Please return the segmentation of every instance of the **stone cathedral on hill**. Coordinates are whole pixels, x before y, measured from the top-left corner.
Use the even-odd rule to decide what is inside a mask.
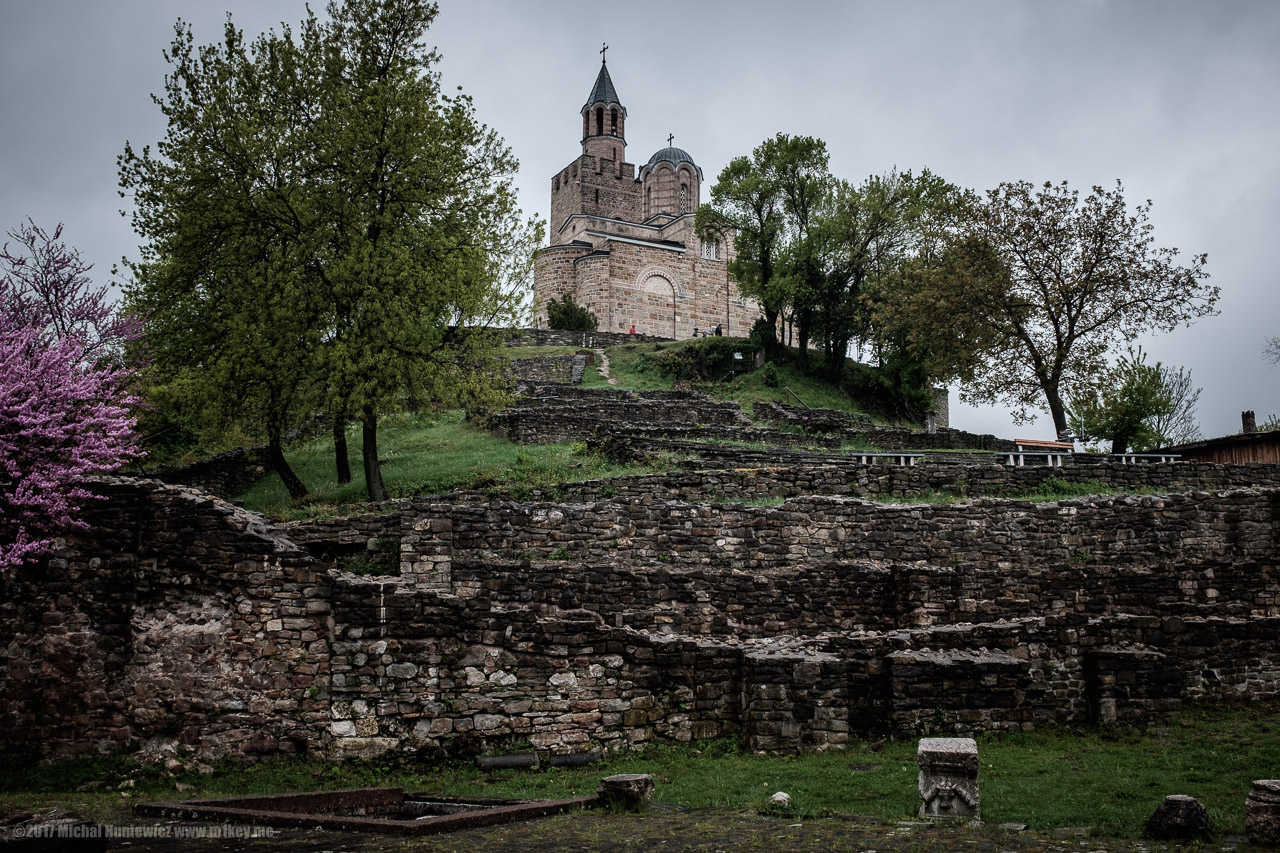
[[[693,230],[694,213],[701,200],[702,171],[687,152],[670,144],[654,153],[639,170],[626,160],[626,110],[618,96],[604,61],[582,111],[582,153],[551,179],[550,245],[539,252],[534,273],[538,326],[547,327],[546,303],[567,292],[596,315],[600,331],[641,333],[681,340],[720,325],[726,335],[745,336],[761,313],[755,301],[740,296],[727,271],[732,245],[699,241]]]

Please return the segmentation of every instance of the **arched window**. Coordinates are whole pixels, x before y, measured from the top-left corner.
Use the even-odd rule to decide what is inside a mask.
[[[646,217],[652,214],[652,185],[645,188],[645,213]]]
[[[597,107],[596,112],[596,135],[603,135],[603,120],[604,112],[603,107]]]
[[[682,214],[687,213],[688,193],[688,189],[686,184],[682,183],[680,186],[679,195],[679,212]]]
[[[616,108],[612,108],[610,111],[610,120],[611,134],[617,136],[618,118],[618,112]]]

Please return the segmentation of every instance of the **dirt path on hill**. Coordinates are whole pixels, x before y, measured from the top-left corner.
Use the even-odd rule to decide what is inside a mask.
[[[609,368],[609,358],[603,348],[598,348],[593,350],[598,357],[599,361],[597,369],[600,374],[606,381],[610,385],[616,385],[618,380],[610,377]]]

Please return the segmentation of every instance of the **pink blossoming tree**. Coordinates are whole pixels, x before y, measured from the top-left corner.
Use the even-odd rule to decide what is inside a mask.
[[[122,364],[125,346],[138,337],[139,324],[120,314],[108,300],[106,287],[94,289],[78,253],[61,242],[61,224],[51,235],[29,221],[7,235],[17,244],[13,252],[7,242],[0,252],[0,571],[16,566],[29,556],[48,550],[57,534],[66,527],[83,525],[75,516],[82,501],[93,496],[83,482],[87,476],[112,470],[139,455],[130,408],[138,402],[127,387],[133,373]]]

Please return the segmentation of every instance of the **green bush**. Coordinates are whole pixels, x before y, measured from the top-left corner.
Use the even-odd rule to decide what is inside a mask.
[[[643,354],[639,360],[638,369],[683,381],[719,381],[731,372],[743,373],[752,370],[756,347],[739,338],[709,337],[696,340],[678,348],[650,354]],[[740,354],[742,358],[735,358],[735,354]]]
[[[549,328],[554,330],[585,331],[589,332],[596,331],[598,327],[598,321],[594,313],[585,307],[578,305],[571,294],[566,291],[559,301],[551,300],[547,306]]]
[[[760,317],[753,324],[748,337],[749,342],[754,346],[759,347],[766,347],[777,344],[774,328],[768,322],[764,317]]]

